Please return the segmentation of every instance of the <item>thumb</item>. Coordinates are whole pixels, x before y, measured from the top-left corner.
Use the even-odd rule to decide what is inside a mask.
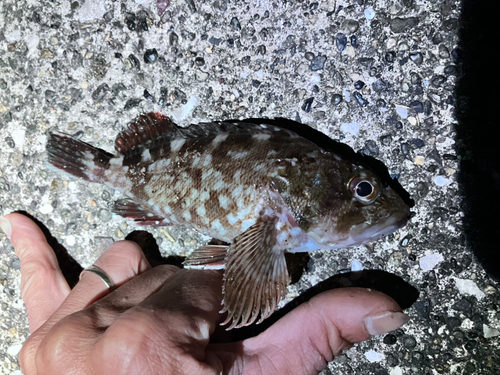
[[[362,288],[343,288],[322,293],[303,304],[285,316],[261,334],[245,341],[242,363],[244,368],[243,373],[252,373],[257,369],[273,369],[276,373],[299,374],[316,374],[337,356],[356,343],[367,340],[373,335],[383,334],[399,328],[409,320],[395,301],[388,296],[380,292]]]

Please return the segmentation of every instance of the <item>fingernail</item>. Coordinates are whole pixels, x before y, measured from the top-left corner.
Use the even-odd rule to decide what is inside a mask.
[[[409,321],[410,317],[408,315],[401,312],[385,312],[380,314],[364,317],[364,323],[367,330],[371,335],[378,335],[390,332],[399,328]]]
[[[11,238],[12,230],[12,228],[10,222],[4,216],[0,216],[0,227],[9,239]]]

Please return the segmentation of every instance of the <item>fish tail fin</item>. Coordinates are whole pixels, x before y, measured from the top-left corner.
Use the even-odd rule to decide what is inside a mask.
[[[72,176],[93,182],[102,182],[105,170],[108,168],[110,160],[113,156],[105,151],[97,148],[61,132],[50,132],[48,138],[46,148],[48,155],[48,162],[51,166]]]

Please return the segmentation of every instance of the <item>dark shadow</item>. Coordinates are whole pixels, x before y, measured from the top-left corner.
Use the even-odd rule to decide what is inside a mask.
[[[253,325],[229,331],[219,330],[212,336],[211,342],[216,343],[239,341],[248,338],[256,336],[264,331],[285,315],[303,303],[308,301],[315,296],[323,292],[334,289],[349,287],[359,287],[368,288],[379,291],[386,294],[395,300],[400,306],[403,309],[409,308],[418,298],[419,294],[418,290],[396,275],[380,270],[366,270],[357,272],[351,272],[335,275],[310,288],[281,309],[277,311],[267,319],[259,325]]]
[[[463,0],[460,21],[459,46],[452,53],[459,75],[455,92],[456,104],[457,129],[456,150],[460,163],[460,170],[458,176],[459,187],[464,198],[462,206],[465,216],[463,220],[467,242],[479,261],[491,276],[500,281],[500,257],[498,253],[498,242],[500,231],[500,157],[499,153],[500,125],[498,110],[500,95],[498,91],[499,84],[498,63],[493,51],[498,44],[499,33],[497,28],[498,2],[492,1]]]
[[[305,252],[301,252],[299,253],[285,253],[285,258],[290,279],[290,284],[293,284],[299,281],[303,274],[307,269],[308,264],[310,260],[309,253]]]
[[[325,150],[335,153],[345,159],[352,160],[364,165],[370,169],[384,182],[397,192],[403,199],[410,208],[414,206],[414,202],[410,197],[409,193],[402,187],[396,179],[391,178],[386,166],[380,161],[370,156],[355,152],[350,146],[331,139],[323,133],[307,125],[291,120],[282,118],[272,119],[251,118],[242,120],[229,120],[226,122],[241,122],[261,124],[267,124],[276,126],[293,131],[302,137],[314,143]]]
[[[156,240],[153,235],[146,231],[141,230],[137,230],[128,234],[125,238],[125,240],[129,240],[134,242],[138,244],[141,248],[146,258],[153,268],[154,267],[163,264],[168,264],[183,268],[182,262],[185,260],[185,257],[177,256],[174,255],[166,257],[163,257],[160,252]]]
[[[28,213],[24,211],[15,211],[29,218],[34,221],[36,225],[40,228],[45,236],[48,243],[52,248],[56,256],[60,269],[70,288],[72,288],[78,283],[80,274],[83,269],[81,265],[68,253],[64,246],[61,245],[55,237],[53,237],[48,229],[44,224],[34,217]]]

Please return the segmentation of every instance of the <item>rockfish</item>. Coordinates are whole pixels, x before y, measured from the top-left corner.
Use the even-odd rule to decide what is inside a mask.
[[[183,225],[196,229],[203,234],[227,242],[228,246],[205,246],[193,252],[184,263],[187,268],[224,269],[223,295],[223,311],[228,313],[223,325],[232,322],[228,329],[242,327],[267,318],[285,296],[289,281],[284,252],[301,252],[319,249],[335,249],[374,241],[395,231],[406,224],[410,208],[399,195],[368,168],[322,148],[289,130],[263,123],[215,122],[179,127],[166,116],[152,112],[141,115],[116,137],[114,155],[59,132],[51,133],[47,141],[48,162],[58,169],[87,181],[102,183],[120,191],[127,197],[116,202],[112,211],[143,225]]]

